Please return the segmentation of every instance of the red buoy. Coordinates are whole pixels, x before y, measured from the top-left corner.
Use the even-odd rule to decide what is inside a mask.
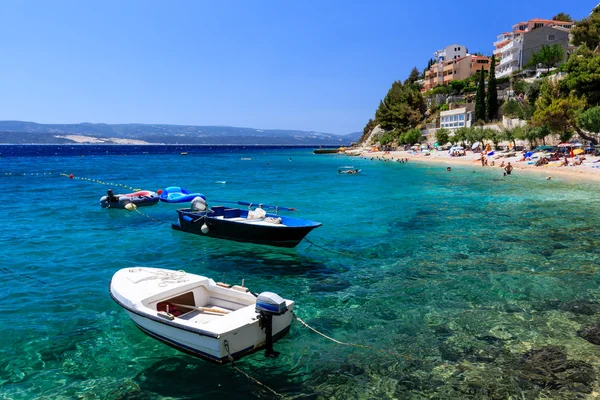
[[[162,194],[163,190],[162,192],[162,189],[159,189],[157,192],[159,195]]]
[[[73,173],[72,175],[71,173],[69,176],[70,179],[73,179],[74,177]]]

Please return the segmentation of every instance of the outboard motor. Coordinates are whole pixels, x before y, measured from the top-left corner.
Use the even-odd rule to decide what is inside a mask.
[[[260,316],[262,327],[265,327],[266,331],[266,343],[265,356],[271,358],[276,358],[280,353],[273,350],[273,316],[279,316],[285,314],[288,310],[285,300],[275,293],[269,292],[263,292],[257,296],[255,310]]]

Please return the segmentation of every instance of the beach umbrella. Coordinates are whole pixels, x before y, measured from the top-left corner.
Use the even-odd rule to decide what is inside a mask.
[[[472,149],[473,150],[480,146],[482,144],[479,142],[475,142],[474,144],[473,142]]]
[[[574,156],[575,155],[578,155],[584,153],[584,150],[582,149],[577,149],[573,151]]]
[[[573,146],[569,143],[565,142],[561,143],[560,144],[559,142],[558,147],[563,148],[569,147]]]
[[[584,147],[584,145],[578,142],[570,144],[574,147]]]

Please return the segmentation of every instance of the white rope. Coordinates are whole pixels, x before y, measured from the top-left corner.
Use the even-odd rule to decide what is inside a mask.
[[[161,280],[158,284],[159,287],[163,287],[173,283],[178,283],[187,282],[189,279],[185,271],[181,270],[175,271],[164,271],[160,270],[156,271],[142,268],[134,268],[129,270],[132,272],[145,272],[151,274],[151,275],[144,278],[140,279],[137,283],[149,280]]]

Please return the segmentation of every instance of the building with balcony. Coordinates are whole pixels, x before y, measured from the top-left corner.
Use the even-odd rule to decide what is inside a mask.
[[[455,58],[439,62],[431,66],[429,70],[425,71],[425,77],[423,81],[423,90],[429,90],[440,85],[447,85],[454,80],[463,80],[471,76],[484,67],[484,70],[489,71],[491,64],[490,58],[483,56],[478,56],[467,54],[465,56],[454,59]]]
[[[466,56],[468,51],[466,47],[458,44],[448,45],[446,48],[434,52],[434,59],[437,63],[451,60],[458,59]]]
[[[573,22],[558,21],[539,19],[533,19],[526,22],[520,22],[514,25],[511,32],[505,32],[498,36],[494,44],[495,48],[494,53],[499,61],[496,68],[496,77],[499,78],[509,76],[525,67],[530,60],[533,54],[546,44],[550,44],[559,43],[565,50],[565,54],[568,49],[570,31],[573,26]]]

